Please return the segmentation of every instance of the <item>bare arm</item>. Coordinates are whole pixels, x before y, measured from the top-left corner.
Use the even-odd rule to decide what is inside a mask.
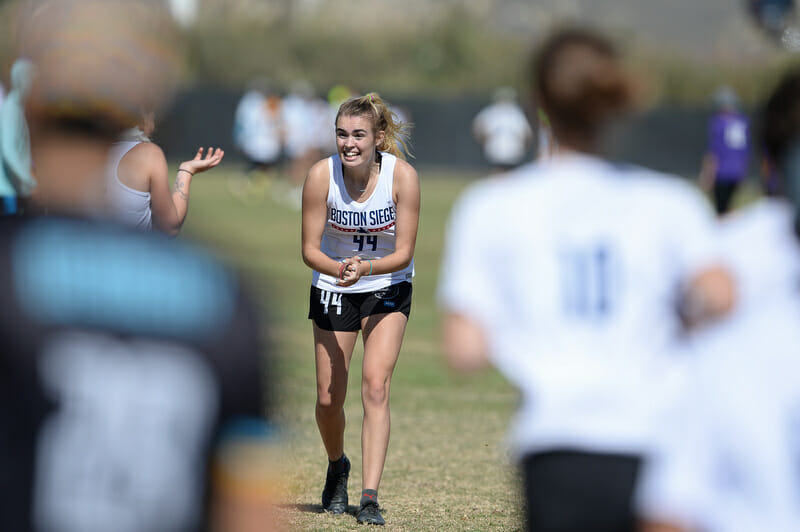
[[[228,442],[224,444],[214,457],[210,509],[212,530],[219,532],[271,532],[285,529],[278,507],[281,495],[276,487],[284,478],[278,444],[253,439],[253,441]]]
[[[736,289],[734,279],[726,268],[721,266],[707,267],[698,273],[690,280],[682,299],[680,309],[680,314],[685,327],[689,329],[700,327],[723,317],[730,313],[736,304]]]
[[[698,182],[701,189],[707,192],[711,190],[715,180],[717,168],[717,160],[715,155],[709,152],[704,155]]]
[[[185,220],[188,211],[189,191],[192,177],[196,174],[203,172],[217,166],[224,156],[224,151],[220,149],[209,148],[204,157],[203,153],[204,149],[200,148],[193,159],[182,162],[176,174],[174,185],[171,191],[168,182],[168,170],[166,160],[160,148],[152,144],[159,154],[153,153],[154,161],[151,167],[150,180],[151,208],[155,227],[170,236],[177,236]]]
[[[301,249],[303,260],[307,266],[318,272],[333,276],[338,277],[341,264],[321,251],[321,241],[327,219],[327,200],[329,183],[327,159],[316,163],[310,170],[303,187],[302,200],[302,216]]]
[[[449,312],[444,315],[443,334],[444,352],[450,367],[457,371],[466,373],[483,369],[489,365],[488,348],[482,327],[474,320],[462,314]]]
[[[638,532],[687,532],[686,529],[674,524],[669,523],[665,523],[653,521],[644,521],[639,523]]]
[[[418,175],[411,165],[399,159],[395,168],[393,192],[397,211],[395,222],[396,226],[395,251],[382,258],[371,261],[372,275],[396,272],[407,267],[413,259],[418,229],[420,210],[420,189]],[[346,276],[343,285],[348,286],[354,284],[361,277],[369,274],[371,265],[355,256],[347,261],[355,267]]]

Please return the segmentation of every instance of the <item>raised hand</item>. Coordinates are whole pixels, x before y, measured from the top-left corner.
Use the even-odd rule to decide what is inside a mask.
[[[224,155],[224,149],[209,147],[204,156],[204,148],[200,147],[192,160],[185,161],[180,164],[179,168],[192,174],[200,173],[208,170],[218,165],[221,161]]]

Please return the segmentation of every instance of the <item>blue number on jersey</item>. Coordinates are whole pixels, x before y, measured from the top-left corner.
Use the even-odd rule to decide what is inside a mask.
[[[363,251],[365,243],[365,235],[355,235],[353,238],[354,244],[358,244],[358,251]],[[377,247],[377,235],[366,235],[366,245],[372,246],[372,251],[376,251]]]
[[[601,244],[583,247],[571,247],[562,249],[560,256],[560,268],[562,301],[564,312],[569,316],[585,319],[605,318],[612,309],[613,305],[611,289],[613,281],[612,276],[612,253],[608,246]]]

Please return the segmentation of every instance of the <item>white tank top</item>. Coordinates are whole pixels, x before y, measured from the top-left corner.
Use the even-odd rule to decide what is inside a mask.
[[[382,160],[378,181],[370,197],[365,202],[358,202],[352,199],[346,189],[343,178],[341,161],[337,154],[328,158],[329,172],[329,190],[327,198],[327,221],[321,242],[321,250],[329,257],[339,260],[358,255],[363,259],[378,259],[395,252],[396,225],[396,205],[393,199],[393,185],[394,171],[397,158],[393,155],[381,152]],[[411,281],[414,274],[413,258],[408,267],[396,272],[362,277],[357,283],[348,287],[337,286],[335,277],[313,271],[312,285],[325,290],[342,293],[359,293],[375,291],[403,281]]]
[[[111,211],[112,218],[121,222],[126,225],[148,231],[152,229],[152,216],[150,204],[151,193],[136,190],[125,185],[118,179],[118,167],[121,160],[128,152],[140,143],[139,141],[121,141],[113,144],[110,152],[107,170],[106,189]]]

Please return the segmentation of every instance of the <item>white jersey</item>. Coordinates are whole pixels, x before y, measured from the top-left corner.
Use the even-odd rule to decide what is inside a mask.
[[[680,402],[676,402],[654,459],[645,469],[637,503],[642,515],[712,532],[786,532],[800,530],[800,334],[800,299],[798,291],[800,249],[794,235],[791,206],[781,201],[764,200],[725,224],[725,255],[742,288],[736,312],[729,319],[695,339],[692,348],[693,371]]]
[[[285,129],[285,138],[284,143],[286,152],[289,157],[299,157],[315,147],[316,135],[314,129],[317,125],[316,108],[312,102],[298,95],[290,94],[283,99],[281,107],[282,118]]]
[[[797,274],[800,269],[800,248],[792,229],[794,221],[793,208],[787,201],[774,199],[761,199],[747,208],[736,211],[723,218],[720,242],[724,257],[736,280],[738,305],[742,306],[759,305],[765,304],[767,298],[785,298],[787,293],[795,290],[798,281]]]
[[[522,391],[522,406],[511,438],[518,454],[565,446],[592,451],[638,453],[649,443],[654,413],[670,393],[672,362],[665,354],[680,327],[674,310],[678,291],[688,276],[711,262],[714,217],[705,199],[690,184],[643,169],[617,166],[597,158],[577,154],[558,157],[549,162],[526,165],[509,174],[476,184],[458,201],[450,220],[439,290],[439,301],[444,310],[467,316],[478,323],[488,336],[490,355],[496,367]]]
[[[141,142],[137,141],[124,141],[115,143],[110,150],[106,173],[106,191],[112,218],[132,227],[148,231],[152,229],[151,196],[149,192],[140,191],[124,185],[118,178],[118,167],[123,157],[131,150]]]
[[[525,155],[528,141],[532,135],[531,129],[523,110],[517,105],[510,102],[500,102],[483,109],[475,118],[473,122],[473,129],[483,140],[484,153],[488,161],[493,164],[515,165],[520,163]]]
[[[281,130],[282,126],[280,112],[268,109],[268,100],[263,94],[257,91],[247,91],[238,104],[235,113],[234,136],[235,143],[251,160],[266,163],[273,163],[279,158],[281,150]]]
[[[315,122],[310,135],[314,147],[322,152],[326,155],[336,151],[335,120],[338,108],[334,109],[324,100],[320,98],[312,99],[310,103],[315,118]]]
[[[358,255],[363,259],[378,259],[395,252],[396,218],[396,205],[393,199],[394,170],[397,158],[389,153],[381,152],[381,167],[376,186],[369,198],[363,202],[354,201],[347,192],[343,178],[341,161],[337,154],[328,158],[329,174],[329,189],[327,199],[327,220],[321,243],[321,251],[337,261]],[[411,281],[414,274],[413,258],[409,266],[397,272],[363,277],[354,285],[347,287],[338,286],[334,277],[314,271],[312,281],[313,286],[329,291],[343,293],[358,293],[375,291],[403,281]]]

